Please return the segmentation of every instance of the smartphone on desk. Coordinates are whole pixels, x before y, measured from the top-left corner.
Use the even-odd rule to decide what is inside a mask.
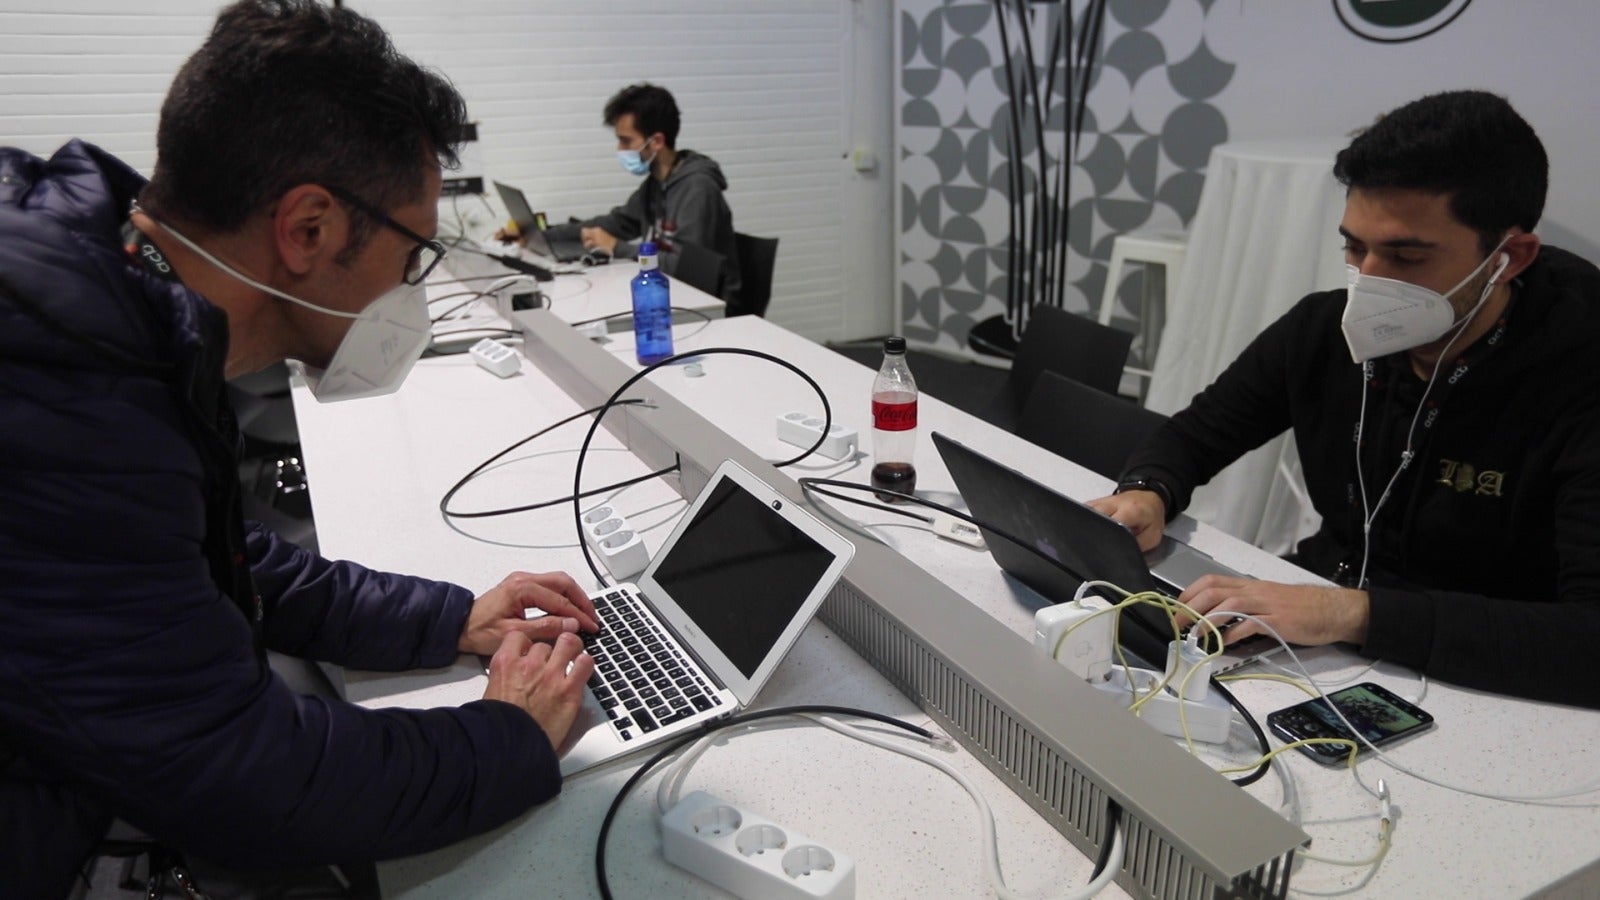
[[[1314,738],[1341,738],[1355,741],[1359,754],[1370,748],[1352,733],[1327,705],[1330,700],[1372,746],[1383,747],[1432,728],[1434,721],[1433,716],[1378,684],[1367,682],[1333,692],[1274,712],[1268,715],[1268,727],[1287,743]],[[1303,744],[1296,749],[1324,764],[1338,764],[1348,759],[1349,745],[1332,743]]]

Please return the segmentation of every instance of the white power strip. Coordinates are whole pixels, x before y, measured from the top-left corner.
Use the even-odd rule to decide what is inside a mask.
[[[628,581],[643,571],[649,564],[649,553],[641,538],[625,518],[608,502],[582,511],[581,516],[583,538],[593,553],[599,557],[616,581]]]
[[[822,434],[823,418],[805,412],[795,411],[778,415],[776,422],[777,437],[784,442],[803,448],[810,448]],[[855,429],[834,423],[830,428],[826,437],[816,451],[820,455],[835,460],[843,460],[853,455],[859,446],[859,438]]]
[[[1115,664],[1113,629],[1116,614],[1090,607],[1061,604],[1043,608],[1035,616],[1034,645],[1042,652],[1127,707],[1134,697],[1133,683],[1142,697],[1162,681],[1162,674],[1143,668],[1125,669]],[[1233,710],[1218,692],[1209,690],[1209,663],[1203,670],[1185,679],[1183,670],[1165,687],[1140,705],[1139,716],[1157,730],[1174,737],[1184,737],[1186,725],[1189,738],[1215,745],[1228,742]],[[1174,691],[1186,689],[1191,699],[1183,699]]]
[[[502,378],[508,377],[520,371],[521,361],[517,352],[507,345],[490,338],[484,338],[471,346],[469,354],[478,365]]]
[[[1183,738],[1187,724],[1188,736],[1194,740],[1214,744],[1223,744],[1228,742],[1233,710],[1218,691],[1209,691],[1202,700],[1185,700],[1164,688],[1140,707],[1139,717],[1156,729],[1169,736]],[[1093,684],[1100,690],[1115,697],[1125,708],[1133,694],[1129,681],[1130,671],[1136,680],[1142,696],[1161,680],[1161,674],[1145,669],[1126,670],[1118,667],[1112,670],[1110,680]]]
[[[852,900],[855,896],[855,866],[852,857],[824,847],[801,834],[792,832],[758,815],[733,806],[706,792],[698,791],[684,797],[661,817],[663,853],[668,861],[745,900],[815,900]]]

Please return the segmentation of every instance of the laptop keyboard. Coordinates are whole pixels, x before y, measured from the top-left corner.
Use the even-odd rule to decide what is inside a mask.
[[[622,590],[613,590],[592,599],[603,628],[600,635],[581,635],[596,666],[588,685],[609,718],[613,729],[626,741],[722,704],[696,667],[634,595]]]

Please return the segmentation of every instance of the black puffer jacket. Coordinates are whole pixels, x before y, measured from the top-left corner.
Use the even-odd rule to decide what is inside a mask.
[[[321,559],[239,519],[232,419],[221,389],[227,337],[224,313],[186,288],[148,275],[121,249],[119,232],[142,178],[98,149],[74,141],[47,161],[16,150],[0,149],[0,745],[0,896],[59,897],[113,815],[174,846],[238,867],[274,867],[388,857],[430,849],[500,824],[560,790],[558,759],[530,716],[509,704],[483,700],[457,709],[374,711],[291,693],[265,665],[260,646],[371,670],[449,665],[473,596],[464,588]]]

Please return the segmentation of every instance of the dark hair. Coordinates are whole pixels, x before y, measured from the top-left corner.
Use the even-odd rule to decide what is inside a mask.
[[[605,104],[603,117],[605,126],[613,126],[623,114],[633,114],[635,128],[646,138],[658,132],[663,134],[667,147],[674,148],[681,123],[680,113],[673,97],[666,89],[647,83],[641,83],[623,88]]]
[[[379,25],[349,10],[325,6],[315,0],[242,0],[222,10],[206,43],[182,66],[163,103],[157,137],[158,156],[154,174],[140,200],[149,210],[218,233],[233,233],[296,185],[314,183],[342,187],[384,211],[422,200],[429,153],[449,168],[457,165],[456,148],[467,128],[465,102],[446,79],[399,54]],[[342,258],[358,251],[376,227],[371,217],[352,210],[352,235]]]
[[[1360,134],[1336,158],[1333,175],[1348,188],[1398,188],[1450,195],[1450,211],[1458,221],[1478,232],[1484,253],[1489,253],[1513,225],[1530,232],[1540,220],[1548,186],[1548,160],[1544,147],[1530,125],[1503,98],[1484,91],[1453,91],[1427,96],[1398,107]]]

